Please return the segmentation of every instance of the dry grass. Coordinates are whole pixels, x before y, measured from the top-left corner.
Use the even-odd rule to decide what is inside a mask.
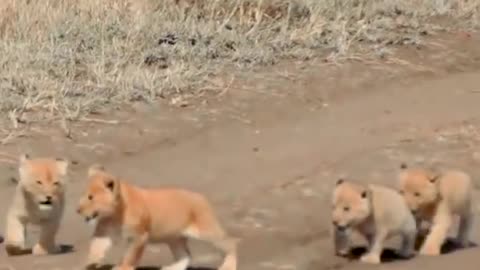
[[[106,110],[136,101],[150,102],[160,98],[173,98],[177,95],[196,95],[212,89],[209,85],[209,78],[218,74],[227,66],[247,68],[253,65],[271,65],[284,58],[308,59],[327,52],[333,60],[344,57],[355,51],[381,53],[391,45],[419,43],[421,36],[436,30],[443,19],[460,27],[473,27],[477,25],[480,0],[354,0],[350,1],[330,0],[152,0],[41,0],[2,0],[0,6],[0,110],[16,124],[49,119],[76,120],[88,113]]]

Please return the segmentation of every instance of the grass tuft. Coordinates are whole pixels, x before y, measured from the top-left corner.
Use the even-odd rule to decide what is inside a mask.
[[[0,6],[0,110],[14,119],[29,112],[29,122],[55,119],[75,120],[91,112],[100,112],[133,102],[152,102],[159,98],[170,99],[179,95],[197,95],[208,90],[209,78],[218,74],[226,67],[247,68],[260,65],[272,65],[283,59],[310,59],[326,52],[330,54],[330,59],[340,59],[361,48],[363,52],[383,52],[386,47],[395,45],[418,44],[423,36],[444,28],[447,21],[449,27],[470,28],[478,26],[480,0],[354,0],[350,1],[330,0],[161,0],[84,0],[80,1],[64,0],[2,0]]]

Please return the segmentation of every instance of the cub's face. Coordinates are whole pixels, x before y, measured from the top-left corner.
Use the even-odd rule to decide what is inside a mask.
[[[80,199],[77,210],[80,215],[84,217],[86,222],[92,225],[95,225],[99,218],[110,217],[115,213],[118,203],[118,182],[115,177],[107,173],[100,166],[92,166],[88,172],[88,185],[85,193]]]
[[[408,206],[413,213],[416,213],[430,206],[435,203],[438,197],[438,191],[436,183],[438,177],[432,173],[426,170],[420,169],[411,169],[403,168],[399,175],[399,191],[404,198]]]
[[[332,220],[336,230],[343,231],[351,227],[357,226],[370,216],[371,210],[369,198],[370,194],[366,188],[340,179],[337,184],[333,193],[333,207]]]
[[[67,173],[68,161],[61,159],[31,159],[27,154],[20,156],[19,167],[19,175],[20,177],[19,184],[28,195],[32,202],[37,205],[40,210],[51,210],[54,206],[59,204],[62,199],[63,201],[65,180]]]

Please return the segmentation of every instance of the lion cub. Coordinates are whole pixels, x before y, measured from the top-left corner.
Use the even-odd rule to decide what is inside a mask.
[[[62,159],[52,159],[46,158],[32,159],[26,153],[20,157],[19,164],[19,179],[12,202],[8,211],[6,221],[5,246],[8,255],[18,255],[26,253],[25,242],[25,231],[28,224],[36,225],[40,227],[40,234],[38,242],[33,248],[32,253],[36,255],[40,255],[59,252],[61,247],[55,245],[55,238],[62,218],[65,203],[64,198],[64,194],[65,178],[67,174],[68,162]]]
[[[333,194],[333,210],[332,217],[334,229],[334,240],[336,253],[345,256],[348,252],[349,235],[353,229],[358,232],[366,238],[368,242],[368,252],[359,259],[363,262],[376,264],[381,263],[381,255],[384,243],[390,236],[399,235],[403,238],[400,253],[402,257],[408,258],[414,255],[414,249],[416,234],[416,225],[415,220],[402,197],[397,191],[383,186],[371,185],[365,186],[341,179],[339,179],[336,184]]]
[[[85,193],[80,200],[77,211],[89,223],[95,227],[87,261],[87,268],[96,266],[104,257],[116,236],[121,236],[128,241],[128,248],[120,264],[116,269],[127,270],[133,270],[140,260],[146,245],[150,243],[166,243],[172,252],[176,261],[169,266],[162,268],[168,270],[186,270],[190,262],[190,254],[187,244],[187,239],[192,238],[208,242],[226,254],[221,270],[236,270],[237,266],[236,248],[237,240],[229,237],[224,231],[217,220],[209,203],[202,195],[182,189],[168,188],[145,189],[130,184],[105,171],[100,165],[93,165],[88,171],[88,185]]]
[[[402,164],[398,179],[399,189],[412,212],[413,212],[418,222],[425,221],[430,223],[430,230],[421,248],[419,253],[425,255],[439,255],[441,251],[441,247],[446,240],[448,231],[451,227],[455,216],[459,217],[459,226],[456,241],[463,247],[468,247],[473,224],[474,208],[472,190],[474,189],[470,175],[460,171],[450,170],[440,173],[434,172],[430,170],[419,168],[408,168],[406,164]]]

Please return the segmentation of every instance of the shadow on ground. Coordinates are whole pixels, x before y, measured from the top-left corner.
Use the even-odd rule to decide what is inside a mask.
[[[13,251],[13,255],[10,255],[15,257],[20,256],[31,255],[32,253],[32,248],[24,248],[20,249],[16,249]],[[60,245],[60,250],[58,253],[52,254],[53,256],[65,254],[70,253],[75,251],[73,245]],[[3,240],[4,239],[0,239],[1,240]],[[1,244],[2,241],[0,241]]]
[[[412,258],[405,258],[401,257],[395,249],[389,248],[385,248],[382,253],[381,257],[382,263],[385,263],[402,260],[407,260]],[[449,238],[443,245],[441,249],[441,254],[448,254],[464,248],[460,247],[453,238]],[[350,249],[350,253],[345,257],[351,260],[358,260],[361,256],[367,252],[367,248],[364,246],[357,246]],[[425,236],[419,236],[416,241],[415,248],[418,251],[422,244],[425,239]],[[478,244],[471,242],[468,248],[476,247]]]
[[[477,247],[477,244],[473,242],[470,242],[468,247],[465,248],[456,243],[455,239],[451,238],[448,238],[442,246],[441,250],[441,254],[448,254],[454,252],[458,250],[469,248]],[[418,236],[416,240],[415,249],[418,251],[423,243],[426,237],[423,235],[422,236]]]
[[[140,266],[135,268],[137,270],[161,270],[164,268],[160,266]],[[89,269],[92,270],[112,270],[114,267],[114,265],[103,265],[103,266],[95,268]],[[193,266],[189,267],[188,266],[187,270],[217,270],[216,268],[202,267],[191,267]]]

